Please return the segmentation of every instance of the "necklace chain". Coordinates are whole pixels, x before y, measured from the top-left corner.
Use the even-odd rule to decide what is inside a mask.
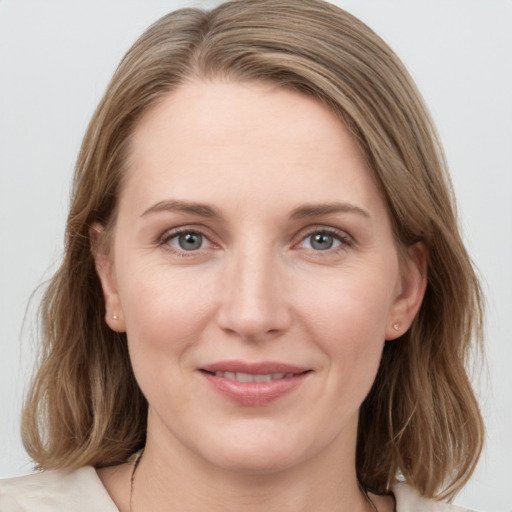
[[[132,509],[132,503],[134,487],[135,477],[136,471],[141,459],[144,452],[143,448],[136,456],[133,466],[130,479],[130,487],[129,508],[129,512],[133,512]]]
[[[367,502],[370,506],[372,510],[372,512],[379,512],[375,504],[371,498],[369,494],[368,489],[364,487],[358,479],[358,483],[359,487],[365,498]]]

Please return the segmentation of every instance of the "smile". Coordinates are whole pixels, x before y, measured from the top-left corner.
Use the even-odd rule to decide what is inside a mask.
[[[210,387],[221,396],[238,405],[248,407],[261,406],[269,404],[291,393],[300,387],[303,381],[313,372],[309,369],[281,363],[247,363],[231,361],[217,363],[200,368],[200,373]]]
[[[231,380],[235,380],[239,382],[268,382],[280,379],[293,377],[296,374],[292,373],[253,374],[241,372],[233,372],[225,371],[227,372],[217,371],[214,376],[225,378]]]

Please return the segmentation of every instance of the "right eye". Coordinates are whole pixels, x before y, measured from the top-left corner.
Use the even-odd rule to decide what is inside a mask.
[[[200,250],[206,248],[209,243],[208,239],[200,233],[195,231],[184,231],[173,234],[172,233],[163,241],[177,251],[191,252]]]

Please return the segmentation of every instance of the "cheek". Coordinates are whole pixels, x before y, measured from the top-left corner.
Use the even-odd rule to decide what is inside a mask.
[[[333,334],[337,332],[341,342],[353,340],[355,342],[376,339],[380,341],[384,340],[387,323],[394,299],[394,291],[397,272],[397,268],[389,267],[389,271],[365,268],[361,269],[350,269],[334,273],[321,279],[311,280],[304,280],[301,286],[296,289],[297,299],[303,304],[299,308],[307,315],[310,325],[316,330],[327,330]]]
[[[322,284],[317,281],[314,286],[304,286],[300,295],[303,304],[300,309],[304,312],[303,322],[309,330],[310,337],[314,339],[332,367],[332,383],[343,381],[345,387],[352,389],[363,387],[368,391],[376,374],[385,340],[386,329],[394,297],[394,286],[398,265],[385,272],[380,269],[357,271],[334,274]]]
[[[210,309],[208,297],[212,294],[210,283],[199,275],[192,279],[189,272],[181,272],[162,265],[132,267],[131,278],[122,280],[124,284],[120,289],[121,304],[125,315],[128,338],[132,346],[149,349],[155,353],[172,351],[179,352],[187,347],[197,339],[197,335],[209,320]]]

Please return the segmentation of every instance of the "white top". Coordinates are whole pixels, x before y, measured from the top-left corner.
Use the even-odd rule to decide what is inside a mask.
[[[0,512],[119,512],[93,467],[88,466],[71,472],[62,470],[48,471],[0,481]],[[393,493],[397,503],[396,512],[469,512],[468,510],[452,505],[423,498],[411,486],[401,483],[393,486]]]

